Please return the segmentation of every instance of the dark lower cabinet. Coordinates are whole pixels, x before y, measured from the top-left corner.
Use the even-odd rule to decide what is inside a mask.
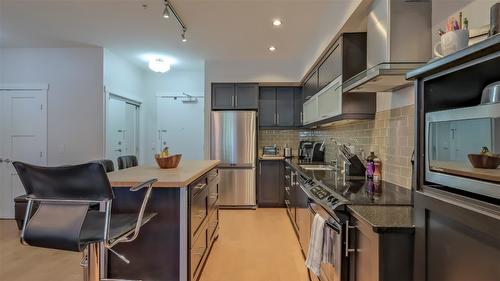
[[[354,214],[350,221],[346,235],[349,235],[348,243],[345,250],[349,252],[349,267],[350,281],[412,281],[413,245],[413,234],[407,232],[391,231],[378,233],[373,230],[372,226]]]
[[[497,205],[479,204],[472,199],[465,198],[459,195],[430,190],[428,187],[425,192],[415,191],[415,222],[416,226],[415,245],[415,281],[451,281],[462,280],[491,281],[500,280],[500,209]]]
[[[218,170],[214,169],[189,186],[190,208],[189,207],[190,227],[189,260],[188,264],[189,266],[190,280],[194,281],[199,279],[201,273],[212,246],[218,235],[219,216],[218,199],[219,181]]]
[[[285,207],[284,180],[284,174],[283,161],[264,160],[259,161],[258,186],[258,207]]]

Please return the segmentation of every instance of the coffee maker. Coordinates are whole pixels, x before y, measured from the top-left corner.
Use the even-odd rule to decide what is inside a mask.
[[[299,145],[298,156],[299,159],[311,159],[312,157],[312,151],[314,142],[310,141],[300,141]]]

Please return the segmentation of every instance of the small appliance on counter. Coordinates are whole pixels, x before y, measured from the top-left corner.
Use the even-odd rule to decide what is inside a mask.
[[[284,149],[283,150],[283,156],[286,158],[291,158],[293,156],[292,153],[292,148],[288,147],[288,145],[285,145]]]
[[[277,156],[279,153],[279,148],[275,145],[273,146],[265,146],[263,147],[262,156]]]
[[[300,141],[299,146],[299,153],[298,155],[299,159],[311,159],[312,155],[313,143],[312,141]]]
[[[322,162],[326,161],[324,159],[325,151],[324,142],[315,142],[313,145],[311,161],[314,162]]]

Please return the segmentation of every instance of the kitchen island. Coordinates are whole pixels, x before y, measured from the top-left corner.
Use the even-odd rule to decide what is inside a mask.
[[[108,278],[140,279],[145,281],[152,280],[177,280],[186,281],[198,279],[212,246],[218,235],[218,191],[219,179],[217,167],[219,160],[183,160],[176,169],[161,169],[156,166],[138,166],[109,173],[108,177],[114,190],[115,197],[112,207],[112,213],[133,213],[138,212],[145,190],[130,192],[128,188],[150,179],[155,178],[159,180],[153,185],[153,190],[146,212],[154,212],[158,215],[142,227],[139,236],[135,241],[115,246],[113,249],[130,260],[130,264],[125,263],[113,254],[108,253]]]

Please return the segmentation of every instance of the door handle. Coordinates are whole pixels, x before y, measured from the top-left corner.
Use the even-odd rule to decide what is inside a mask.
[[[356,249],[354,248],[349,248],[349,230],[352,229],[356,229],[356,226],[351,226],[349,225],[349,221],[347,221],[346,224],[346,230],[345,247],[345,256],[348,257],[350,252],[356,252]]]
[[[11,163],[11,160],[10,159],[6,159],[2,161],[6,163]]]
[[[236,94],[235,99],[235,105],[237,108],[238,104],[238,97]]]
[[[3,163],[3,159],[1,157],[0,159],[0,163]]]
[[[279,113],[277,113],[277,124],[281,123],[280,122],[279,119],[280,121],[279,117]]]

